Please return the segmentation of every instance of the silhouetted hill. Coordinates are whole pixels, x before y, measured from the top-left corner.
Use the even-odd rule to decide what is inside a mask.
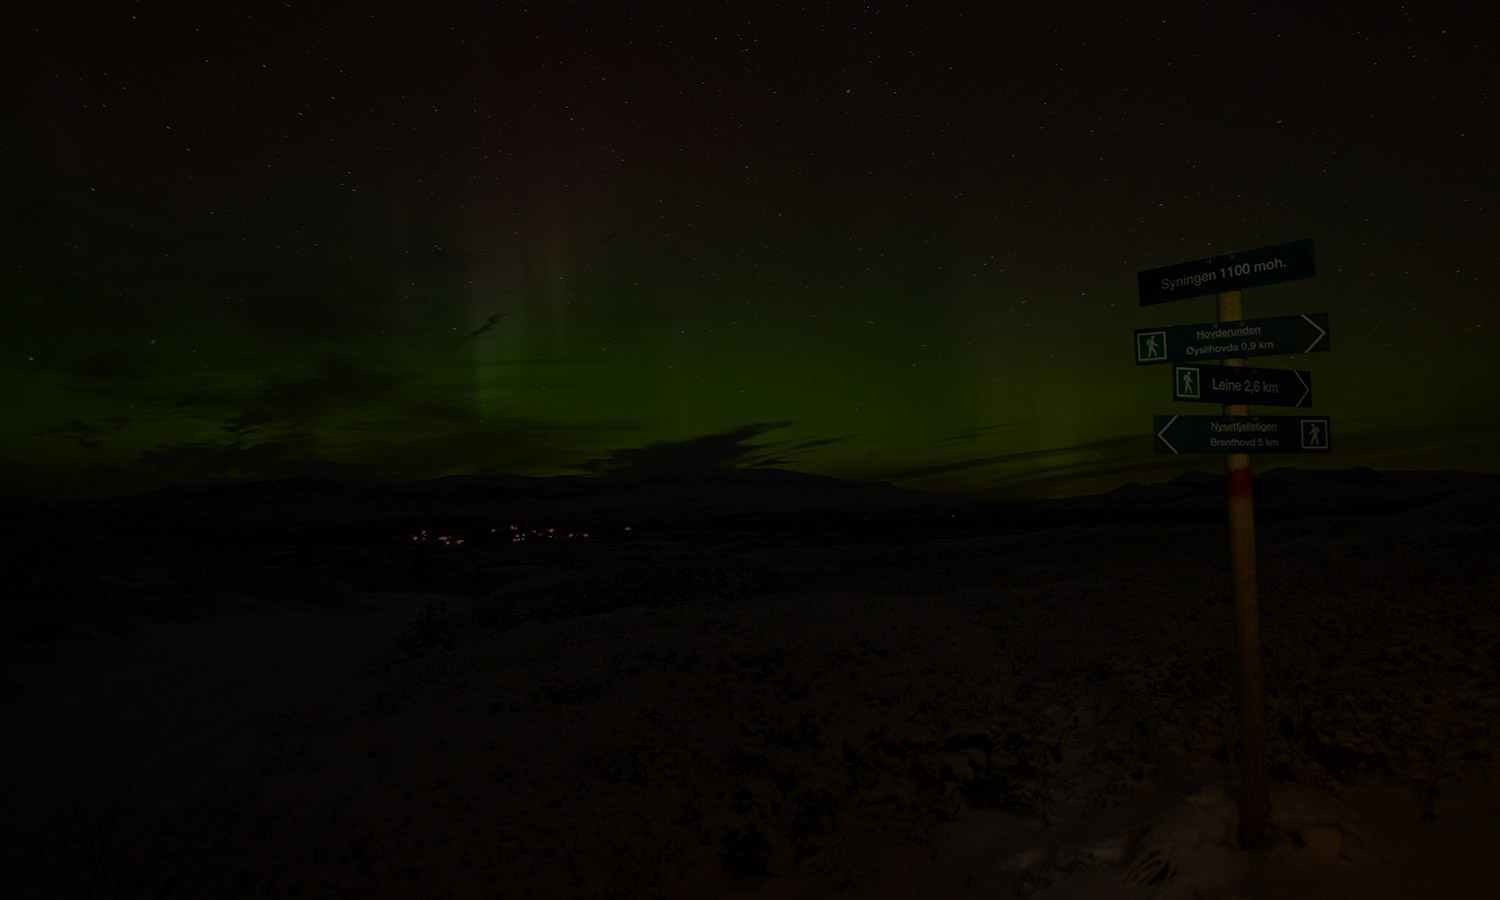
[[[1161,484],[1128,484],[1103,494],[1050,500],[999,502],[904,490],[887,483],[852,481],[775,469],[717,469],[677,475],[625,473],[600,477],[558,476],[463,475],[399,484],[305,478],[164,488],[139,496],[67,503],[11,505],[0,516],[0,525],[18,546],[37,544],[45,533],[76,543],[115,537],[196,541],[214,539],[255,543],[362,543],[421,528],[465,529],[473,533],[493,528],[554,526],[607,532],[624,528],[667,530],[869,533],[887,531],[911,534],[927,531],[1024,532],[1063,526],[1218,521],[1224,514],[1223,475],[1192,472]],[[1457,472],[1381,472],[1365,469],[1333,471],[1280,468],[1255,478],[1256,516],[1261,519],[1333,515],[1372,515],[1412,509],[1463,492],[1500,492],[1500,476]]]

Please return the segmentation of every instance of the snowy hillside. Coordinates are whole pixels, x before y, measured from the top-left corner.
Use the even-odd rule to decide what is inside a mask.
[[[6,896],[215,897],[1325,897],[1489,897],[1500,813],[1500,518],[1500,478],[1451,474],[1275,471],[1257,478],[1261,599],[1273,792],[1269,845],[1251,852],[1237,848],[1232,624],[1219,483],[1209,475],[1064,501],[987,505],[787,474],[727,476],[715,483],[439,482],[399,490],[316,483],[152,495],[132,502],[11,511],[10,597],[3,606],[0,711],[21,738],[0,746],[0,783],[10,811],[0,868],[18,882]]]

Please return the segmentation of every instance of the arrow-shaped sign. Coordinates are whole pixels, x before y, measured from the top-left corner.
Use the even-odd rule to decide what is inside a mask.
[[[1180,364],[1173,367],[1174,399],[1178,401],[1288,406],[1305,408],[1311,406],[1311,373],[1306,371],[1194,364]]]
[[[1154,421],[1155,451],[1165,453],[1262,453],[1266,452],[1325,453],[1329,451],[1329,419],[1293,416],[1155,416]]]
[[[1327,313],[1316,313],[1293,316],[1140,329],[1135,331],[1136,365],[1174,362],[1191,362],[1262,355],[1284,355],[1325,351],[1330,349]]]

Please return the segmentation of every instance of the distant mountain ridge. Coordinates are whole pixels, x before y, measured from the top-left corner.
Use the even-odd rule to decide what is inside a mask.
[[[140,495],[52,505],[53,512],[114,524],[108,530],[261,534],[336,530],[367,535],[430,527],[505,528],[511,525],[604,529],[631,526],[680,529],[730,527],[754,528],[835,527],[841,522],[925,515],[984,506],[981,500],[902,490],[888,483],[853,481],[776,469],[716,469],[677,474],[615,474],[597,477],[574,476],[458,475],[402,484],[304,477],[226,484],[171,486]]]
[[[1023,531],[1066,525],[1218,520],[1224,513],[1223,475],[1196,472],[1157,484],[1128,484],[1102,494],[1058,499],[999,502],[901,489],[889,483],[856,481],[767,468],[701,470],[676,474],[621,473],[595,477],[576,476],[458,475],[401,484],[312,478],[169,487],[138,496],[6,509],[8,522],[40,516],[114,523],[111,532],[137,528],[156,532],[265,533],[336,529],[369,534],[463,522],[468,527],[548,526],[600,529],[626,526],[679,529],[821,530],[940,529]],[[1466,491],[1500,492],[1500,476],[1458,472],[1383,472],[1366,469],[1314,470],[1279,468],[1255,476],[1257,517],[1379,514],[1417,507]]]

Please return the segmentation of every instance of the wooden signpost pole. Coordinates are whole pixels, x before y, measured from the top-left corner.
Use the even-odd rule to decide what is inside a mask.
[[[1231,453],[1226,456],[1227,501],[1233,599],[1235,621],[1241,751],[1241,774],[1240,835],[1242,845],[1248,848],[1259,845],[1269,814],[1269,792],[1267,768],[1267,740],[1263,693],[1262,659],[1259,629],[1258,598],[1251,466],[1248,453]],[[1217,293],[1219,322],[1236,322],[1243,319],[1242,293],[1236,290]],[[1246,404],[1223,404],[1224,416],[1248,416],[1250,410]],[[1225,366],[1246,367],[1245,358],[1227,358],[1222,361]]]

